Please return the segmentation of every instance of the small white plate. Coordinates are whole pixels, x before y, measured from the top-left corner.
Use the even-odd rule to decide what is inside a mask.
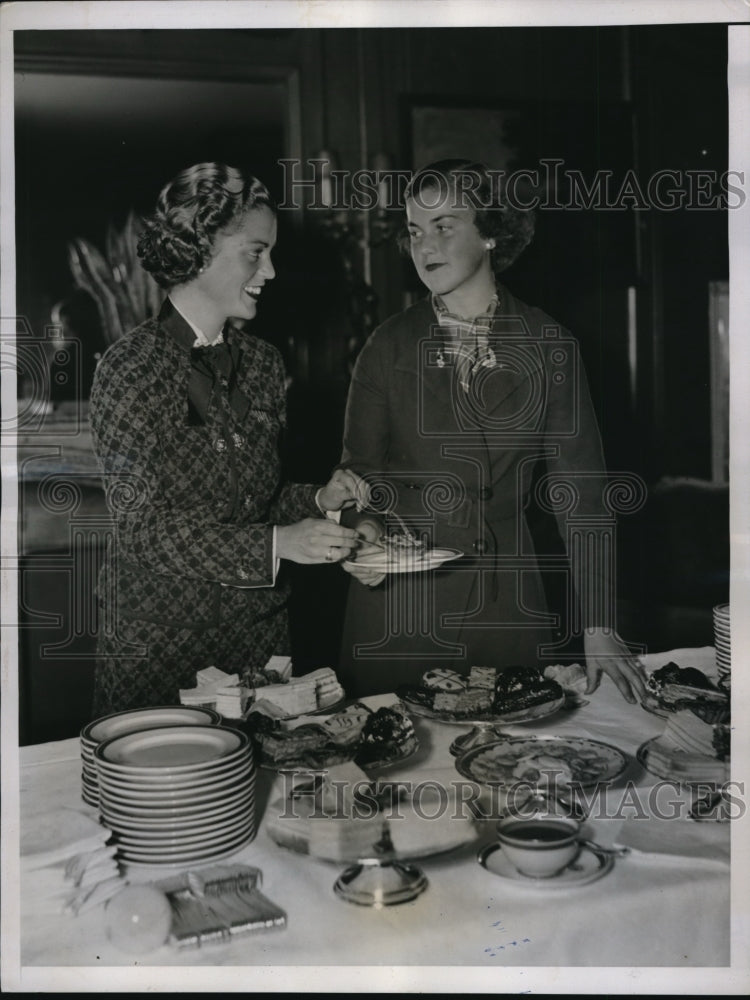
[[[614,864],[614,856],[583,846],[576,860],[559,874],[549,878],[535,878],[523,875],[517,871],[504,854],[499,843],[492,843],[481,850],[478,855],[478,861],[489,872],[526,889],[560,891],[588,884],[600,878],[609,872]]]
[[[140,791],[157,793],[164,790],[175,791],[187,788],[198,788],[207,785],[225,781],[230,778],[253,771],[254,764],[250,755],[245,754],[232,760],[231,764],[224,767],[217,767],[208,771],[173,774],[158,774],[145,776],[115,773],[101,767],[95,776],[95,780],[126,791]]]
[[[135,863],[151,865],[170,865],[174,866],[204,860],[214,860],[237,852],[254,838],[256,832],[253,825],[246,832],[232,837],[225,842],[205,846],[197,850],[172,853],[167,852],[152,854],[127,848],[119,852],[125,864]]]
[[[203,766],[211,766],[220,760],[225,761],[228,755],[249,744],[249,738],[239,730],[218,726],[194,725],[165,727],[139,731],[112,738],[99,744],[95,750],[95,758],[111,765],[132,769],[133,773],[137,773],[143,768],[153,769],[159,768],[171,771],[187,771]]]
[[[139,803],[124,799],[108,797],[106,791],[101,798],[102,813],[106,814],[110,809],[114,810],[116,815],[123,815],[143,817],[147,819],[165,819],[173,817],[195,818],[212,815],[215,808],[223,807],[254,792],[254,779],[245,786],[241,786],[233,792],[219,791],[218,795],[201,795],[190,799],[175,801],[163,801],[152,804]]]
[[[255,821],[251,813],[244,812],[221,824],[216,824],[213,829],[183,832],[179,830],[163,831],[158,836],[139,832],[118,832],[116,840],[119,845],[138,850],[187,850],[214,843],[232,835],[241,833]]]
[[[102,807],[107,825],[113,824],[132,826],[137,822],[140,828],[156,828],[172,825],[178,822],[182,824],[194,824],[210,822],[243,807],[248,803],[253,801],[254,788],[251,784],[248,788],[242,788],[227,797],[222,795],[218,801],[202,799],[197,803],[179,804],[167,806],[163,804],[155,808],[108,800],[103,803]]]
[[[172,832],[176,830],[186,833],[216,828],[218,824],[227,822],[235,816],[243,814],[254,808],[254,796],[249,793],[241,797],[236,798],[226,807],[203,815],[193,816],[183,816],[179,813],[164,817],[151,818],[140,816],[135,816],[131,813],[122,813],[109,807],[107,811],[107,827],[115,832],[128,833],[136,829],[144,835]]]
[[[377,572],[392,573],[398,573],[421,572],[437,568],[447,562],[461,557],[465,554],[458,550],[446,548],[435,548],[425,552],[420,558],[405,551],[394,554],[383,552],[374,553],[354,560],[346,560],[343,565],[347,568],[366,568]]]
[[[192,869],[210,865],[219,860],[231,858],[253,840],[255,834],[253,833],[245,839],[224,848],[212,848],[195,856],[179,859],[166,859],[156,862],[121,856],[120,860],[128,869],[158,871],[162,874],[166,872],[173,873],[184,869],[187,863]]]
[[[213,798],[215,791],[228,791],[246,785],[252,774],[252,769],[248,768],[221,781],[211,782],[196,785],[190,784],[174,787],[166,785],[162,787],[149,786],[148,788],[127,787],[102,777],[98,780],[100,794],[119,798],[125,801],[135,801],[145,805],[152,803],[162,804],[166,801],[189,800],[208,794]]]
[[[93,748],[97,744],[105,740],[131,732],[145,729],[177,725],[209,725],[221,723],[221,715],[213,709],[182,706],[162,706],[139,709],[127,710],[94,720],[81,730],[81,742]]]
[[[206,812],[217,804],[223,804],[229,796],[245,793],[254,787],[254,776],[216,790],[208,789],[198,793],[190,792],[180,795],[134,798],[123,795],[106,787],[100,787],[99,795],[103,811],[111,806],[123,812],[132,809],[163,810],[166,806],[189,809],[193,807],[202,807]]]

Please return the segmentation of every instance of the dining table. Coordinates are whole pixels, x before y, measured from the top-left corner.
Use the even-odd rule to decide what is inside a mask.
[[[480,850],[497,839],[497,815],[473,816],[476,838],[452,850],[414,861],[426,879],[426,889],[411,900],[390,906],[358,906],[334,893],[334,884],[345,866],[280,846],[268,833],[280,795],[284,796],[290,776],[258,767],[255,803],[257,834],[228,861],[261,869],[263,894],[286,913],[286,924],[187,949],[166,943],[138,956],[120,951],[106,935],[106,903],[74,916],[49,909],[38,895],[19,886],[18,957],[22,980],[27,983],[90,982],[110,969],[108,983],[129,984],[125,970],[190,989],[223,982],[222,974],[235,976],[229,988],[283,990],[294,982],[309,991],[335,987],[342,974],[355,975],[355,990],[388,992],[433,987],[441,991],[479,976],[477,989],[500,991],[503,983],[532,987],[535,971],[556,970],[558,986],[567,971],[577,970],[579,983],[591,982],[585,976],[618,968],[690,973],[697,985],[702,974],[728,972],[734,960],[730,900],[733,820],[745,812],[739,783],[711,810],[695,812],[695,789],[651,773],[638,761],[640,746],[664,732],[665,718],[625,699],[605,674],[597,690],[548,717],[499,727],[498,740],[508,736],[552,736],[600,741],[621,750],[627,762],[624,771],[588,800],[584,830],[590,839],[620,852],[602,878],[568,886],[502,878],[478,862]],[[62,807],[73,807],[98,820],[97,810],[82,801],[80,740],[74,738],[19,748],[18,765],[21,842],[29,826]],[[459,773],[451,746],[458,735],[472,728],[413,715],[419,745],[416,753],[378,775],[389,782],[442,782],[466,790],[467,779]],[[715,672],[714,647],[649,653],[641,658],[649,671],[669,662]],[[164,875],[160,870],[123,868],[123,880],[133,884],[157,881]],[[314,978],[320,969],[328,970],[325,979]]]

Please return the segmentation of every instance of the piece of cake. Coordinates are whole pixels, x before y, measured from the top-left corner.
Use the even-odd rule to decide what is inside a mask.
[[[377,761],[405,755],[417,747],[417,737],[411,720],[403,707],[399,705],[388,708],[382,708],[371,714],[365,722],[360,741],[354,761],[361,766]]]
[[[431,706],[434,710],[444,712],[455,712],[458,708],[459,704],[459,700],[462,696],[463,692],[452,692],[436,691],[431,701]]]
[[[652,673],[646,680],[647,691],[655,699],[657,706],[672,712],[688,709],[705,722],[713,724],[727,721],[730,713],[730,702],[727,693],[715,686],[704,673],[696,668],[680,668],[675,662],[670,662]]]
[[[487,689],[480,688],[468,689],[458,696],[457,712],[469,716],[473,714],[484,714],[489,712],[492,707],[493,701],[493,692]]]
[[[479,688],[494,692],[496,682],[497,674],[494,668],[483,666],[472,666],[470,672],[467,686],[471,689]]]
[[[545,677],[558,683],[564,691],[580,695],[585,693],[588,683],[588,678],[584,667],[578,663],[570,664],[554,664],[544,667],[544,673]]]
[[[456,692],[462,691],[466,688],[467,684],[466,678],[455,671],[444,668],[435,668],[424,673],[421,679],[422,686],[428,689],[437,691]]]
[[[496,682],[493,705],[494,711],[500,714],[520,711],[564,697],[562,687],[555,681],[543,676],[537,668],[517,667],[508,669],[499,673]]]
[[[348,746],[358,743],[362,736],[367,721],[373,714],[369,708],[359,703],[354,703],[341,711],[325,719],[323,726],[330,735],[330,739],[338,746]]]
[[[425,542],[417,537],[412,533],[408,532],[391,532],[381,540],[390,558],[423,559],[426,549]]]
[[[317,710],[318,706],[316,682],[303,677],[298,679],[293,679],[288,682],[277,685],[268,685],[261,688],[263,700],[271,702],[284,711],[287,716],[302,714]]]
[[[705,722],[688,709],[682,709],[670,714],[667,718],[663,734],[648,744],[647,753],[647,764],[657,773],[671,776],[689,782],[723,782],[729,777],[729,726],[725,724],[716,725]]]
[[[314,682],[318,708],[324,708],[342,700],[346,695],[334,671],[330,668],[320,668],[304,676],[300,679]]]

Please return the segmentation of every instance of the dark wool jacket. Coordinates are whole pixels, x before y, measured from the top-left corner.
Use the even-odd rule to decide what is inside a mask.
[[[119,620],[173,628],[205,629],[220,624],[222,600],[236,588],[249,588],[245,604],[248,624],[260,623],[285,605],[286,591],[282,582],[274,586],[272,524],[290,524],[309,516],[321,516],[315,502],[316,486],[280,482],[279,439],[285,424],[285,373],[279,351],[258,338],[230,330],[225,334],[236,361],[236,374],[230,382],[210,354],[219,348],[193,349],[194,332],[167,300],[159,316],[142,324],[109,348],[97,368],[90,401],[90,417],[95,447],[104,475],[108,504],[115,523],[116,548],[104,569],[100,597],[111,596]]]
[[[392,689],[394,682],[417,678],[431,664],[467,670],[473,663],[497,666],[536,663],[539,644],[553,639],[538,562],[559,576],[568,571],[564,548],[547,558],[534,551],[528,525],[527,508],[540,502],[534,495],[535,479],[542,471],[555,477],[541,502],[548,518],[556,517],[563,541],[571,526],[611,522],[603,502],[606,480],[600,437],[576,341],[550,317],[501,289],[490,338],[496,365],[477,370],[468,395],[458,384],[429,297],[384,322],[369,338],[355,365],[347,407],[342,463],[381,482],[376,498],[429,537],[430,544],[462,551],[467,558],[448,563],[438,572],[393,575],[373,590],[351,582],[341,655],[342,676],[354,693]],[[584,596],[583,624],[605,625],[611,597],[606,552],[582,552],[568,598]],[[573,606],[563,627],[575,626]]]

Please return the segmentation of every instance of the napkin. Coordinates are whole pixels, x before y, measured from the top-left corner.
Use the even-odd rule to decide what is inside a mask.
[[[25,905],[33,899],[35,912],[66,913],[76,915],[104,902],[117,892],[124,884],[116,858],[116,845],[106,846],[112,832],[84,813],[68,807],[62,807],[46,815],[41,813],[26,815],[23,821],[24,833],[21,851],[21,876]]]
[[[112,832],[85,813],[70,807],[61,807],[53,811],[25,814],[23,818],[23,834],[20,854],[22,866],[28,871],[54,864],[80,854],[94,852],[109,840]]]
[[[689,867],[717,867],[730,869],[730,842],[726,825],[718,823],[698,823],[689,819],[668,820],[650,816],[647,824],[632,817],[624,821],[616,840],[618,845],[630,847],[643,860],[651,859],[660,863],[682,864],[689,863]]]

